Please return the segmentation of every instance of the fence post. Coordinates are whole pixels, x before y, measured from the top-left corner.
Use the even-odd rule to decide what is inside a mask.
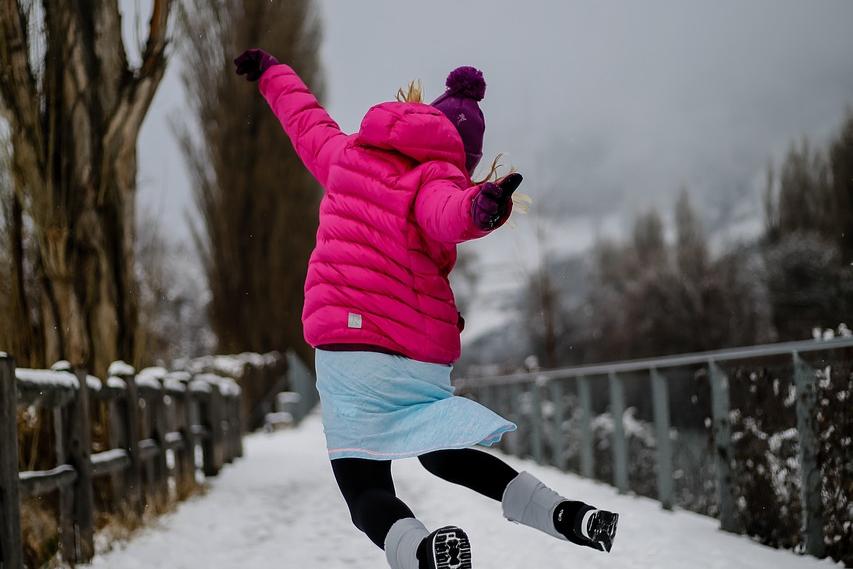
[[[68,448],[68,462],[77,470],[77,478],[74,489],[74,517],[77,542],[77,562],[87,563],[94,557],[94,503],[93,480],[91,466],[91,419],[86,369],[76,368],[75,373],[79,384],[77,395],[70,407],[70,438]]]
[[[708,364],[711,383],[712,399],[713,433],[715,449],[718,494],[721,529],[731,532],[737,532],[737,520],[732,485],[731,460],[731,432],[729,415],[730,409],[728,378],[724,371],[712,359]]]
[[[177,472],[176,479],[176,487],[178,498],[183,499],[190,495],[194,487],[195,477],[195,470],[193,458],[194,454],[194,443],[188,409],[190,405],[190,388],[184,381],[184,391],[179,395],[173,395],[173,418],[183,441],[182,447],[175,452],[175,464]]]
[[[592,422],[592,404],[589,380],[586,376],[578,376],[577,381],[578,394],[582,413],[581,420],[581,436],[580,459],[581,475],[590,479],[594,477],[594,462]]]
[[[130,506],[129,510],[141,518],[145,509],[145,499],[142,478],[143,465],[141,460],[139,447],[140,435],[139,398],[134,369],[128,366],[124,366],[117,370],[115,375],[125,382],[126,392],[124,403],[124,427],[125,439],[124,443],[130,459],[130,465],[125,471],[125,482],[128,501]]]
[[[58,490],[58,509],[59,547],[63,558],[70,563],[76,559],[76,546],[74,526],[74,487],[63,487]],[[55,455],[57,464],[66,464],[68,460],[67,439],[70,435],[69,426],[66,421],[68,413],[62,406],[58,406],[52,410],[53,430],[55,438]]]
[[[553,405],[553,435],[552,444],[553,464],[559,469],[564,471],[567,469],[565,448],[562,427],[565,420],[565,409],[563,383],[561,379],[556,379],[549,382],[550,397]]]
[[[199,417],[199,412],[202,404],[191,387],[192,381],[192,375],[186,382],[186,395],[184,411],[186,424],[188,456],[187,458],[190,469],[191,485],[194,488],[197,482],[196,475],[198,467],[196,460],[196,450],[200,440],[196,432],[196,426],[201,425],[204,421]]]
[[[818,447],[815,421],[816,417],[816,371],[804,361],[797,352],[793,352],[794,374],[797,397],[796,406],[797,426],[799,437],[799,460],[801,467],[801,476],[802,532],[807,553],[820,557],[825,557],[823,510],[821,495],[822,479],[816,456]]]
[[[110,397],[106,403],[109,428],[107,434],[109,449],[124,448],[126,439],[127,439],[125,426],[119,408],[119,403],[116,398]],[[109,475],[110,499],[110,507],[113,512],[118,512],[125,499],[126,493],[125,483],[126,479],[124,472],[114,472]]]
[[[223,465],[222,454],[222,437],[223,433],[222,424],[222,395],[218,384],[210,381],[210,392],[203,409],[204,416],[202,420],[208,430],[208,436],[203,445],[203,471],[206,476],[216,476]]]
[[[625,493],[629,490],[628,477],[628,454],[623,419],[625,409],[624,390],[621,378],[616,373],[612,372],[608,375],[609,381],[610,403],[611,414],[613,421],[613,449],[614,471],[614,483],[620,493]]]
[[[0,569],[19,569],[23,568],[18,471],[18,448],[16,415],[17,403],[17,394],[14,359],[0,352],[0,448],[7,449],[0,454]]]
[[[658,498],[664,509],[672,510],[674,501],[672,463],[672,448],[670,436],[670,416],[668,391],[665,377],[656,368],[650,370],[652,387],[657,454],[657,478]]]
[[[542,464],[544,459],[543,438],[543,417],[542,408],[541,387],[538,380],[534,380],[531,384],[531,448],[531,453],[534,460],[537,464]]]
[[[156,494],[161,502],[159,506],[165,508],[169,502],[169,473],[167,457],[167,419],[166,414],[165,391],[162,380],[158,380],[160,387],[159,391],[149,403],[151,407],[151,426],[153,430],[154,438],[159,448],[159,452],[156,457],[152,459],[154,464],[154,481]]]

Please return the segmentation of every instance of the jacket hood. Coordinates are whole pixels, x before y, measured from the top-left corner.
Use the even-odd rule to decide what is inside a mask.
[[[372,107],[363,118],[356,142],[361,145],[399,152],[421,163],[433,160],[447,161],[458,167],[462,172],[466,172],[466,154],[460,134],[447,117],[441,111],[429,105],[416,103],[386,102]]]

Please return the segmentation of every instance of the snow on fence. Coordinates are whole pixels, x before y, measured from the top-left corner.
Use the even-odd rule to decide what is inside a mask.
[[[216,475],[224,464],[242,455],[241,389],[233,379],[207,373],[169,372],[162,368],[148,368],[138,372],[123,362],[115,362],[109,369],[110,376],[105,383],[61,361],[50,370],[16,369],[13,358],[0,352],[0,526],[0,569],[23,568],[21,535],[20,498],[41,496],[57,490],[59,494],[59,549],[64,559],[71,563],[90,561],[94,554],[94,479],[106,479],[115,510],[126,509],[141,516],[147,503],[169,503],[171,483],[177,499],[185,498],[196,483],[197,468],[207,476]],[[19,406],[34,406],[52,410],[57,465],[50,470],[19,472],[16,415]],[[109,417],[109,450],[91,455],[91,404],[104,403]],[[277,363],[280,358],[257,362],[260,367]],[[196,450],[200,450],[201,464],[196,463]],[[175,458],[167,462],[167,451]]]
[[[601,462],[607,462],[610,480],[622,493],[632,490],[656,497],[667,510],[677,504],[675,485],[681,478],[698,474],[674,468],[673,443],[682,438],[701,448],[702,436],[671,425],[671,412],[704,425],[710,444],[712,482],[699,488],[716,494],[704,500],[715,505],[704,510],[719,517],[723,531],[746,532],[776,546],[788,543],[773,535],[773,525],[795,516],[799,520],[795,546],[820,558],[828,552],[838,559],[849,559],[849,510],[853,505],[843,488],[851,450],[849,427],[849,393],[853,380],[853,338],[785,343],[736,349],[492,377],[475,377],[456,380],[458,393],[468,395],[514,420],[520,428],[503,442],[503,450],[568,470],[569,458],[578,458],[577,471],[587,477],[601,477]],[[753,455],[745,454],[743,440],[753,430],[764,454],[777,453],[787,440],[796,440],[787,462],[771,457],[767,468],[753,465]],[[767,493],[785,501],[770,520],[767,511],[750,512],[748,500]],[[769,415],[774,392],[783,403],[776,405],[786,417],[774,420],[776,432],[769,434],[756,427],[755,418]],[[707,400],[692,410],[679,399],[678,408],[670,408],[675,383],[687,378],[698,383],[680,384],[691,402]],[[656,478],[656,487],[639,492],[639,469]],[[646,426],[635,417],[643,399],[650,401]],[[845,430],[838,444],[827,437],[838,429]],[[638,404],[630,407],[626,399],[626,386]],[[759,398],[760,388],[771,391],[771,397]],[[830,392],[833,376],[841,389]],[[762,519],[759,525],[744,519],[750,517]],[[652,450],[641,457],[642,448]],[[829,417],[835,424],[823,425]],[[837,403],[834,415],[828,410]]]

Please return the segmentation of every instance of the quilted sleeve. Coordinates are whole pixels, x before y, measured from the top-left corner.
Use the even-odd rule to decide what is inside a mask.
[[[347,137],[324,109],[310,90],[294,71],[288,65],[280,64],[271,67],[262,75],[259,84],[259,89],[290,139],[299,157],[321,185],[325,186],[331,164],[346,141]]]
[[[478,227],[474,221],[472,212],[474,202],[481,189],[480,185],[462,189],[451,180],[444,178],[427,179],[421,186],[415,198],[414,212],[417,223],[423,232],[432,239],[445,243],[456,244],[488,235],[492,231]],[[498,226],[502,225],[509,216],[509,210]]]

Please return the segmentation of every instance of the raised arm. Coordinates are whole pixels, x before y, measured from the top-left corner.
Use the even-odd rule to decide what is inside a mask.
[[[321,105],[313,94],[295,72],[287,65],[279,64],[271,67],[260,77],[259,87],[261,92],[292,142],[299,157],[321,184],[325,186],[330,164],[333,158],[340,150],[346,140],[346,136]]]
[[[252,49],[245,52],[235,59],[238,74],[245,75],[251,82],[260,78],[259,89],[289,137],[299,157],[321,184],[325,186],[331,161],[342,147],[347,137],[331,118],[299,76],[287,65],[281,64],[273,57],[262,50]]]
[[[438,241],[455,244],[482,237],[499,227],[508,219],[512,209],[511,195],[521,182],[521,176],[516,173],[496,184],[488,183],[463,190],[448,179],[437,178],[426,181],[419,190],[415,200],[414,212],[417,223],[429,237]]]

